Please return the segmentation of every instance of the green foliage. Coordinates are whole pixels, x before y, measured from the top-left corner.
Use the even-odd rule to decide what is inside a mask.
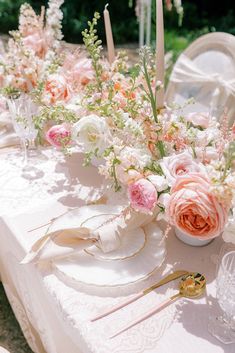
[[[93,21],[88,21],[88,28],[90,29],[86,29],[82,32],[84,44],[85,44],[87,51],[91,58],[96,77],[97,85],[98,90],[101,91],[101,84],[102,66],[100,60],[101,59],[102,41],[98,39],[97,31],[96,28],[98,21],[100,18],[100,14],[96,11],[92,20]]]

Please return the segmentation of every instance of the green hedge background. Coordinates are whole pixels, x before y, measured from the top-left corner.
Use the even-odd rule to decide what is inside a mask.
[[[165,25],[169,46],[172,45],[172,38],[180,38],[182,42],[184,38],[187,42],[202,33],[206,33],[212,31],[223,31],[235,34],[235,0],[224,0],[220,2],[213,0],[182,0],[185,12],[182,26],[178,28],[178,18],[175,11],[165,13]],[[87,20],[91,18],[95,10],[102,13],[104,6],[108,0],[65,0],[63,7],[64,16],[63,25],[63,31],[66,41],[76,43],[82,43],[81,32],[86,26]],[[111,17],[114,37],[116,44],[121,45],[125,43],[138,43],[138,23],[136,18],[134,9],[135,5],[135,0],[133,0],[134,6],[130,7],[129,4],[130,0],[109,0],[109,9]],[[0,30],[1,33],[8,33],[8,31],[16,28],[18,24],[18,13],[20,5],[26,0],[0,0],[0,21],[1,25]],[[39,12],[42,5],[46,5],[48,1],[42,0],[29,0],[28,2]],[[100,39],[104,39],[104,28],[103,21],[100,21],[99,28]],[[153,41],[154,39],[154,27],[153,29]]]

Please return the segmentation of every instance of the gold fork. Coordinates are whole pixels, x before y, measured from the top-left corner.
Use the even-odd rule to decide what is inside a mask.
[[[177,270],[167,276],[155,284],[145,289],[139,293],[133,296],[129,299],[115,306],[93,318],[89,321],[93,322],[98,320],[109,315],[109,314],[113,313],[122,308],[135,301],[149,293],[155,289],[161,286],[185,275],[189,274],[189,272],[187,271],[181,270]]]

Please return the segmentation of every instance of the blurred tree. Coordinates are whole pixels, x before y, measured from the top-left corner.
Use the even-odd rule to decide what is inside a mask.
[[[167,30],[174,31],[178,35],[187,36],[190,31],[208,32],[213,30],[229,32],[235,34],[235,11],[234,0],[225,0],[221,3],[213,0],[182,0],[184,7],[184,14],[183,25],[180,29],[178,26],[178,16],[174,11],[165,13],[165,26]],[[72,42],[82,42],[81,32],[86,26],[87,21],[92,18],[94,11],[98,11],[102,14],[105,5],[108,0],[91,0],[87,1],[81,0],[65,0],[63,7],[64,16],[63,25],[63,32],[67,41]],[[135,0],[109,0],[109,8],[111,19],[115,43],[118,44],[129,43],[138,41],[138,24],[135,14]],[[17,28],[18,24],[18,16],[20,5],[27,0],[0,0],[0,14],[1,32],[6,33],[10,30]],[[39,12],[41,6],[47,4],[48,0],[29,0],[28,2]],[[99,34],[105,44],[104,27],[103,20],[100,20],[98,27]],[[133,2],[132,8],[128,5]]]

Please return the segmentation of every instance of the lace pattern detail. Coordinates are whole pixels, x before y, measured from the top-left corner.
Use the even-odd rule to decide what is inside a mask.
[[[132,352],[130,353],[156,352],[157,342],[163,335],[166,329],[170,327],[176,315],[176,305],[172,304],[160,312],[133,328],[113,339],[108,338],[120,329],[126,323],[135,319],[171,295],[175,291],[172,287],[164,294],[151,293],[140,300],[117,312],[97,322],[91,323],[90,319],[95,316],[98,312],[114,305],[123,300],[125,298],[100,297],[83,293],[79,293],[74,289],[66,286],[64,283],[60,282],[56,276],[53,274],[44,278],[44,283],[48,291],[52,296],[60,313],[66,325],[68,324],[74,328],[79,328],[79,332],[87,346],[84,352],[105,353],[112,352],[117,353]]]

